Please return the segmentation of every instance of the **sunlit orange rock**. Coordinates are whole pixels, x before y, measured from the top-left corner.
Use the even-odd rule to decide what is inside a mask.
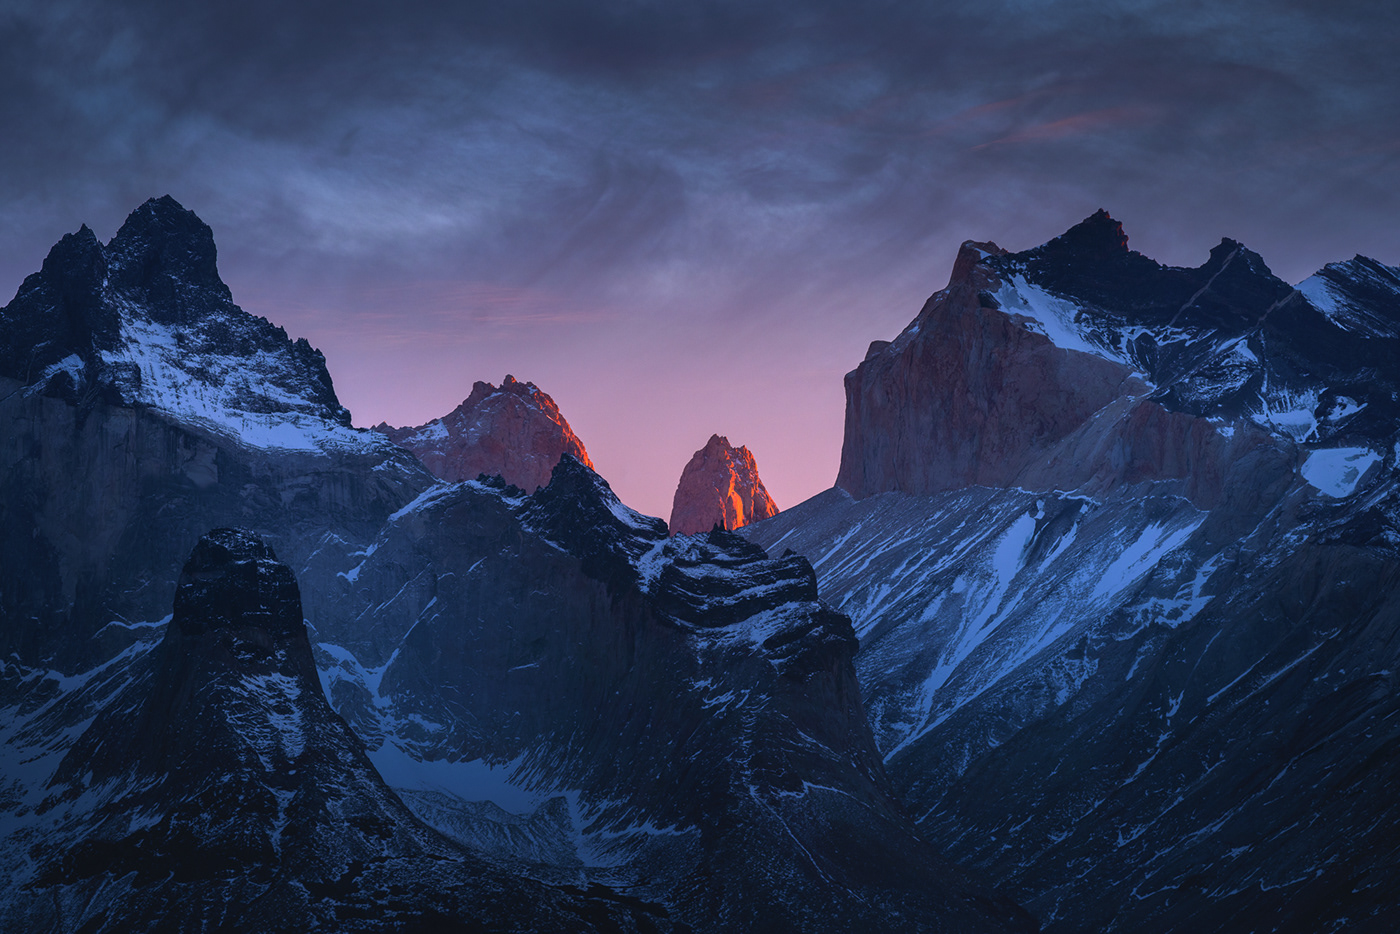
[[[532,384],[507,375],[500,387],[478,380],[467,399],[450,414],[414,428],[396,428],[383,423],[374,428],[414,453],[433,474],[448,481],[474,479],[481,474],[497,475],[530,493],[548,484],[554,467],[565,452],[591,468],[593,462],[552,398]]]
[[[669,527],[672,535],[708,532],[717,525],[729,531],[775,515],[780,511],[762,484],[752,453],[745,447],[734,448],[724,436],[712,435],[705,447],[696,452],[684,469],[675,494]]]

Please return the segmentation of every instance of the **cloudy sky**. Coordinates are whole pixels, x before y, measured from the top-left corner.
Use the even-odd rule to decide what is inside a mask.
[[[0,302],[6,301],[59,237],[86,222],[105,240],[146,197],[169,193],[214,227],[222,273],[239,303],[319,345],[356,424],[417,424],[451,410],[478,380],[529,379],[554,396],[602,472],[630,505],[664,517],[683,463],[715,431],[750,447],[780,507],[830,486],[839,460],[845,374],[873,339],[891,339],[946,280],[958,242],[986,238],[1014,250],[1039,244],[1102,206],[1124,222],[1134,247],[1166,263],[1197,266],[1223,235],[1245,241],[1290,282],[1356,252],[1400,263],[1400,4],[1346,0],[1010,0],[834,3],[535,0],[448,3],[0,0]]]

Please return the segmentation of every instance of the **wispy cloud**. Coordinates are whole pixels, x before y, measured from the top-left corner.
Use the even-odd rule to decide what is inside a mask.
[[[457,4],[336,0],[212,4],[157,0],[8,0],[0,14],[0,288],[13,290],[59,236],[85,222],[105,236],[144,198],[170,192],[215,227],[223,268],[241,304],[371,362],[379,348],[435,340],[465,359],[464,345],[490,346],[473,364],[484,367],[589,337],[591,352],[704,358],[697,371],[739,381],[734,342],[764,350],[743,363],[796,374],[810,363],[784,355],[799,335],[829,335],[831,361],[854,361],[944,281],[956,243],[971,237],[1027,248],[1103,206],[1123,218],[1135,245],[1168,262],[1198,262],[1222,234],[1245,240],[1290,279],[1358,251],[1400,263],[1400,169],[1393,128],[1400,125],[1400,7],[1367,2],[1115,0],[1103,3],[703,0],[688,4],[594,4],[563,0]],[[566,382],[585,365],[560,350],[552,378]],[[620,379],[627,366],[602,367],[589,380]],[[676,405],[698,405],[699,388],[678,393]],[[844,363],[830,363],[836,404]]]
[[[1032,125],[987,142],[976,145],[972,149],[981,149],[998,146],[1058,140],[1098,133],[1114,128],[1146,124],[1153,119],[1154,111],[1149,107],[1125,106],[1100,109]]]

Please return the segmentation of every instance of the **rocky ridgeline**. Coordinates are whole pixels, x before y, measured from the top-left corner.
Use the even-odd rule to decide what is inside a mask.
[[[1400,445],[1400,270],[1363,258],[1331,265],[1294,288],[1274,277],[1259,255],[1224,239],[1200,268],[1165,267],[1129,249],[1123,227],[1102,211],[1041,247],[1013,254],[987,243],[964,243],[950,280],[893,342],[876,342],[847,380],[845,443],[836,487],[742,533],[763,546],[795,549],[817,568],[820,595],[849,614],[861,643],[856,665],[888,773],[927,836],[1028,905],[1048,931],[1233,930],[1392,930],[1400,921],[1391,874],[1397,808],[1385,788],[1400,777],[1390,724],[1400,713],[1392,672],[1400,669]]]
[[[498,476],[530,493],[548,484],[552,472],[562,455],[567,453],[592,468],[587,452],[552,398],[532,384],[507,375],[499,388],[485,381],[477,381],[467,399],[449,414],[414,428],[397,428],[381,423],[373,428],[416,455],[437,478],[454,481],[476,479],[479,475]]]
[[[777,514],[779,510],[760,479],[754,457],[746,447],[734,448],[724,436],[712,435],[706,445],[696,452],[683,470],[674,498],[669,527],[673,535],[687,535],[707,532],[716,527],[730,531]]]
[[[528,497],[501,481],[458,484],[424,496],[394,518],[357,566],[337,645],[325,647],[339,663],[325,672],[333,699],[385,766],[468,801],[480,775],[444,763],[515,763],[494,779],[527,794],[542,821],[556,798],[567,795],[577,811],[578,858],[631,892],[662,904],[697,930],[816,930],[873,925],[896,931],[1026,930],[1027,917],[942,860],[917,838],[888,789],[855,683],[850,622],[817,602],[813,570],[803,558],[776,559],[728,532],[670,539],[665,524],[621,505],[602,477],[565,455],[547,487]],[[442,801],[427,802],[410,792],[424,819],[443,820]]]

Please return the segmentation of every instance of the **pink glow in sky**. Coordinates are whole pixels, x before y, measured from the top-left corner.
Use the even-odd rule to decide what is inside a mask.
[[[212,226],[234,300],[320,347],[356,424],[418,424],[451,411],[478,380],[529,379],[554,397],[604,475],[629,505],[665,517],[682,466],[713,432],[749,447],[776,502],[786,508],[832,484],[840,455],[844,373],[861,361],[870,340],[892,338],[946,280],[959,242],[973,238],[1025,250],[1103,207],[1123,221],[1135,248],[1165,263],[1197,266],[1223,235],[1245,242],[1289,282],[1357,252],[1400,264],[1400,57],[1394,54],[1400,6],[1358,2],[1114,0],[1104,3],[862,3],[702,0],[687,4],[606,4],[559,0],[477,3],[247,0],[238,4],[18,0],[0,18],[0,298],[6,301],[61,236],[86,222],[105,240],[147,198],[169,193]]]
[[[352,410],[356,425],[419,424],[447,413],[464,399],[477,379],[499,384],[506,373],[534,382],[555,398],[600,471],[629,506],[666,518],[682,467],[714,432],[753,450],[768,489],[780,506],[794,504],[832,485],[839,461],[844,407],[843,374],[858,363],[870,341],[892,335],[908,323],[933,287],[909,282],[772,301],[762,313],[705,307],[704,301],[674,297],[665,316],[649,308],[576,301],[565,295],[445,282],[345,294],[336,287],[298,295],[296,284],[239,283],[237,273],[225,267],[224,274],[242,307],[285,325],[293,335],[305,336],[325,353],[342,402]],[[928,270],[927,283],[947,274]]]

